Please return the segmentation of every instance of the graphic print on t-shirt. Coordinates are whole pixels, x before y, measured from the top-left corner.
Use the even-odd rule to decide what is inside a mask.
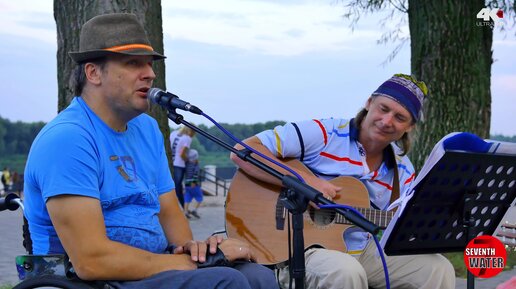
[[[120,165],[116,166],[116,168],[119,174],[123,177],[125,181],[130,182],[134,182],[138,180],[135,163],[131,156],[124,156],[118,157],[120,156],[112,155],[114,156],[110,156],[110,160],[113,161],[119,161]]]

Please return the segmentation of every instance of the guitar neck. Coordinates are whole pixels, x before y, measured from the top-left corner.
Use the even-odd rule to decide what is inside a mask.
[[[386,228],[389,223],[392,219],[394,215],[394,211],[383,211],[374,209],[366,208],[360,208],[354,207],[357,211],[361,213],[366,219],[383,229]],[[336,218],[336,222],[340,224],[353,224],[343,216],[339,214]]]

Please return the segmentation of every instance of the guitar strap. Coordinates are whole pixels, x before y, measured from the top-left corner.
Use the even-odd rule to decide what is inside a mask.
[[[392,204],[395,200],[399,198],[400,194],[400,188],[399,179],[398,166],[396,160],[396,156],[393,148],[392,145],[389,145],[392,157],[394,163],[393,166],[394,174],[392,186],[392,191],[390,200],[389,204]]]
[[[296,131],[300,144],[301,154],[299,159],[302,163],[304,159],[305,149],[304,142],[299,128],[296,123],[292,122],[292,124]]]

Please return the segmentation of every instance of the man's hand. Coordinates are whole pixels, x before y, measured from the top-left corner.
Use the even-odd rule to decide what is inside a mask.
[[[210,254],[215,254],[218,246],[220,244],[223,242],[223,237],[219,235],[215,236],[211,236],[205,241],[196,241],[192,240],[188,242],[182,246],[179,246],[174,249],[174,254],[186,254],[184,253],[190,254],[191,261],[197,262],[197,261],[202,263],[206,261],[206,255],[209,247]]]
[[[308,184],[323,194],[325,198],[331,201],[335,198],[337,194],[342,188],[337,186],[333,184],[328,181],[322,179],[315,176],[311,176],[311,177],[305,179],[307,183]]]
[[[197,265],[191,258],[191,257],[186,254],[179,254],[175,257],[179,258],[180,261],[177,262],[176,268],[178,268],[174,270],[193,270],[197,269]]]
[[[230,238],[225,240],[220,243],[219,247],[222,251],[229,262],[234,262],[232,261],[239,260],[252,261],[256,262],[256,257],[254,253],[251,249],[248,244],[239,240]]]

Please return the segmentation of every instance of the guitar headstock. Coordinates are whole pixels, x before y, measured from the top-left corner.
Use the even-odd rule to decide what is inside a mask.
[[[511,223],[507,222],[501,225],[501,229],[497,232],[496,236],[502,241],[502,243],[516,251],[516,223]]]

